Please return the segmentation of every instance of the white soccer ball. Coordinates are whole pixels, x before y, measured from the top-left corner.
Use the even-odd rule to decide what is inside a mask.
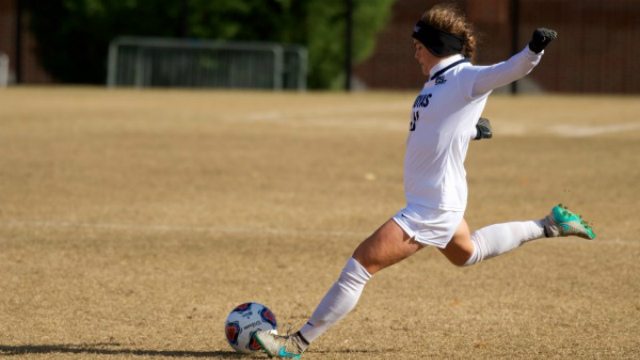
[[[271,331],[277,334],[277,322],[274,314],[265,306],[261,304],[253,302],[249,302],[240,305],[233,309],[227,317],[225,325],[225,335],[231,347],[238,352],[243,353],[251,353],[260,350],[258,342],[253,338],[253,334],[257,331]]]

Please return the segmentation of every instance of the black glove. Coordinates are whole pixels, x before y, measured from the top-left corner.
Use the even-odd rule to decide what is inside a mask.
[[[492,137],[492,129],[489,120],[485,118],[480,118],[477,123],[476,126],[477,130],[477,134],[474,140],[489,139]]]
[[[544,28],[537,28],[533,33],[532,38],[529,44],[529,49],[537,54],[544,50],[547,45],[553,40],[555,40],[557,36],[557,32],[553,30]]]

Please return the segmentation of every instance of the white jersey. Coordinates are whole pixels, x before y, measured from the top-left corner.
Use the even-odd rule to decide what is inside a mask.
[[[431,71],[431,75],[414,103],[404,163],[404,184],[407,203],[437,209],[453,211],[465,211],[467,199],[467,186],[464,162],[471,137],[470,133],[481,115],[489,95],[493,89],[510,83],[528,74],[538,63],[542,55],[534,53],[527,48],[504,62],[490,66],[474,66],[460,55],[451,56],[437,64]]]

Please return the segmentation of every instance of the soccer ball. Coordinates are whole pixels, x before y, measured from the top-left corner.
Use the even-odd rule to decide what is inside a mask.
[[[260,350],[258,342],[253,338],[253,334],[257,331],[271,331],[277,334],[277,322],[274,314],[265,306],[261,304],[253,302],[248,302],[238,306],[231,311],[226,320],[225,327],[225,332],[228,342],[232,348],[241,353],[251,353]]]

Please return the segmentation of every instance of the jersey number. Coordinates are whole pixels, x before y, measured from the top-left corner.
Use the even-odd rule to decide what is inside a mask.
[[[412,120],[410,124],[410,131],[415,131],[416,125],[416,123],[419,119],[419,113],[420,112],[416,111],[414,112],[413,113]]]

